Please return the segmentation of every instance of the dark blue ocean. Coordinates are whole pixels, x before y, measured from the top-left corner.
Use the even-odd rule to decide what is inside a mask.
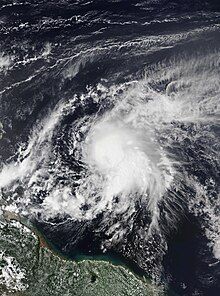
[[[220,296],[220,232],[219,159],[220,42],[220,0],[188,1],[150,0],[146,1],[112,0],[101,1],[39,0],[0,0],[0,128],[2,135],[0,142],[0,197],[7,201],[5,209],[26,217],[40,230],[48,242],[62,254],[73,259],[86,258],[98,258],[126,266],[139,276],[145,275],[168,291],[180,296]]]

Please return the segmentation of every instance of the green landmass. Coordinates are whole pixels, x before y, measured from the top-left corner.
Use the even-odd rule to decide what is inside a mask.
[[[158,295],[161,293],[148,280],[138,278],[130,271],[122,267],[113,265],[107,262],[85,260],[80,262],[75,262],[70,260],[66,260],[58,256],[46,247],[38,236],[31,230],[18,221],[6,221],[1,218],[0,227],[0,295],[5,296],[87,296],[143,296]],[[17,218],[11,215],[10,219]]]

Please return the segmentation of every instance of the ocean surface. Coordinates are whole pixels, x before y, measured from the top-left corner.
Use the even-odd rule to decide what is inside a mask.
[[[1,208],[27,218],[61,254],[73,259],[86,258],[101,259],[124,264],[140,276],[145,275],[156,284],[183,296],[220,296],[220,231],[219,160],[220,142],[219,138],[220,60],[220,1],[178,1],[160,0],[138,1],[85,1],[55,0],[51,1],[33,0],[22,1],[0,0],[0,135],[0,189]]]

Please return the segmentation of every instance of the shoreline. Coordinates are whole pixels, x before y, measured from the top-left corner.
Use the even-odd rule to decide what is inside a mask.
[[[73,257],[68,256],[63,254],[50,242],[46,238],[32,223],[25,218],[20,216],[20,215],[12,212],[3,210],[3,216],[6,222],[15,221],[20,223],[27,228],[37,237],[39,246],[39,250],[42,248],[48,250],[55,256],[64,261],[74,262],[78,264],[85,262],[89,262],[100,263],[108,264],[113,267],[117,267],[127,272],[133,276],[139,281],[144,284],[146,284],[154,286],[154,285],[148,277],[144,275],[144,272],[140,273],[136,272],[124,262],[115,256],[108,255],[102,254],[104,255],[87,255],[80,253],[77,254]],[[155,286],[156,290],[159,288]]]

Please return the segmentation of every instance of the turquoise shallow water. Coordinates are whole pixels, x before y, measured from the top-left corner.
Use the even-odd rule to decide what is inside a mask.
[[[47,238],[45,235],[43,235],[39,228],[34,227],[34,229],[40,238],[41,237],[45,241],[51,251],[55,253],[60,257],[66,260],[72,260],[76,262],[80,262],[85,260],[104,261],[116,266],[120,266],[128,270],[137,276],[141,278],[145,277],[145,280],[147,276],[145,271],[140,268],[134,263],[123,257],[118,255],[111,252],[104,254],[84,254],[81,252],[76,250],[72,253],[67,255],[63,252],[49,240]]]
[[[218,160],[219,136],[217,129],[217,108],[219,100],[219,71],[220,27],[219,0],[140,1],[136,0],[58,1],[31,0],[27,1],[2,0],[0,6],[0,95],[0,133],[2,137],[0,145],[0,168],[5,165],[6,169],[0,171],[0,194],[19,212],[33,218],[33,213],[42,225],[49,248],[61,257],[79,262],[83,260],[95,260],[125,267],[139,277],[145,276],[143,268],[150,277],[158,277],[182,296],[200,295],[205,296],[220,296],[220,262],[214,255],[212,246],[216,246],[214,254],[218,254],[219,220],[219,203],[217,197],[219,164]],[[175,166],[176,174],[172,186],[157,205],[159,227],[151,239],[148,234],[149,225],[154,220],[146,210],[145,203],[141,198],[125,200],[129,202],[125,215],[119,198],[112,195],[111,203],[113,211],[108,214],[102,202],[101,193],[102,181],[96,173],[88,171],[81,151],[86,135],[97,122],[101,122],[106,115],[112,122],[116,117],[138,129],[143,126],[145,134],[152,134],[152,141],[156,143]],[[108,253],[101,254],[100,246],[107,240]],[[97,188],[90,190],[87,184],[97,184]],[[75,190],[81,193],[78,199],[75,195]],[[118,207],[120,214],[114,210]]]

